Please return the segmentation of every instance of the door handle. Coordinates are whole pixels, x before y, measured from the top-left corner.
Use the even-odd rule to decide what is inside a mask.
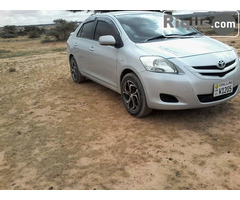
[[[79,44],[76,42],[75,41],[74,46],[77,46]]]
[[[89,49],[90,51],[94,51],[94,47],[92,45]]]

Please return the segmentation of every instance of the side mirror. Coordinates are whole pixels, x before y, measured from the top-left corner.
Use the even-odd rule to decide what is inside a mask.
[[[100,45],[115,45],[116,43],[116,41],[114,37],[110,35],[104,35],[106,36],[101,36],[99,37],[99,41]]]

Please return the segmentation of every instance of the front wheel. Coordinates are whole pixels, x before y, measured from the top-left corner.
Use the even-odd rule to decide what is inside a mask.
[[[138,117],[142,117],[149,114],[152,110],[147,105],[145,93],[142,85],[140,81],[137,76],[133,73],[129,73],[124,76],[121,82],[121,97],[124,105],[127,111],[133,116]]]

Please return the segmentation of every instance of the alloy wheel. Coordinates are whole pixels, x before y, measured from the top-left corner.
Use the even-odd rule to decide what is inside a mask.
[[[124,83],[123,90],[123,98],[129,110],[133,111],[133,112],[139,109],[140,103],[140,96],[139,91],[136,85],[136,84],[129,80],[128,80]]]
[[[72,77],[74,81],[77,81],[78,76],[79,74],[78,75],[78,70],[76,62],[74,58],[72,58],[71,61],[71,71]]]

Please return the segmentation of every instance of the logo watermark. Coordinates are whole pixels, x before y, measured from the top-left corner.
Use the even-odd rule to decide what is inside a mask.
[[[185,14],[179,15],[173,15],[165,14],[164,12],[163,21],[163,25],[164,29],[178,28],[188,30],[185,32],[189,32],[192,30],[196,29],[208,36],[215,37],[237,37],[239,34],[239,27],[240,29],[239,20],[239,12],[237,11],[209,11],[205,12],[199,12],[183,15]]]

